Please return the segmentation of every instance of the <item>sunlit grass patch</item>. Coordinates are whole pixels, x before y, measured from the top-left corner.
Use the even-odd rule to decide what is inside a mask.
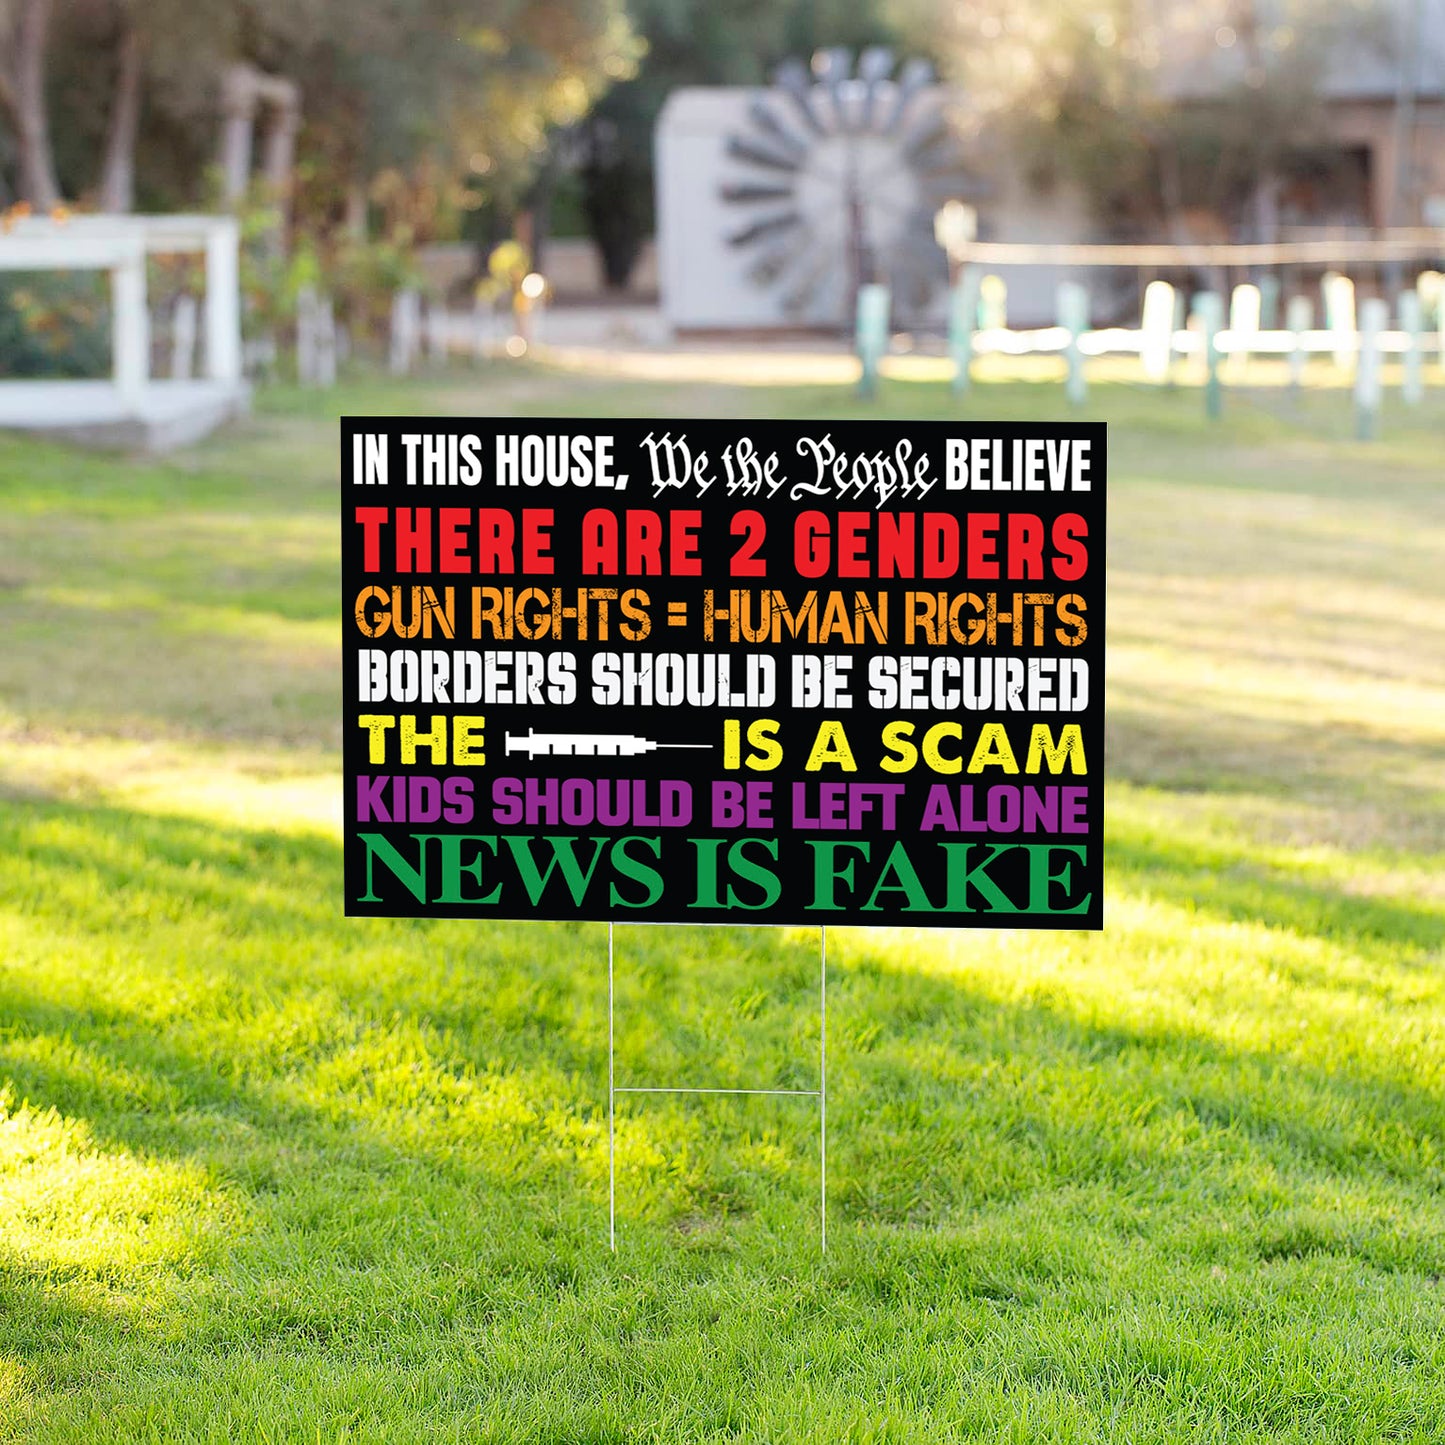
[[[42,1111],[16,1102],[11,1091],[0,1095],[0,1209],[6,1221],[0,1256],[25,1267],[62,1275],[83,1274],[118,1282],[133,1280],[137,1270],[164,1265],[188,1269],[201,1263],[239,1225],[238,1210],[197,1165],[142,1157],[100,1146],[85,1123],[63,1117],[53,1108]]]

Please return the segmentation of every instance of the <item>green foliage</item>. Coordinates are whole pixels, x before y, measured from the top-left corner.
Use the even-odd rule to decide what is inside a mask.
[[[1159,232],[1161,221],[1184,240],[1190,210],[1212,212],[1238,224],[1261,183],[1283,172],[1319,139],[1321,79],[1338,51],[1381,45],[1380,6],[1372,0],[1342,6],[1331,0],[1288,0],[1266,7],[1220,0],[1141,7],[1127,0],[992,0],[940,10],[928,0],[895,0],[895,16],[908,33],[931,37],[960,88],[974,125],[991,126],[1024,154],[1037,180],[1068,176],[1102,218],[1118,228]]]
[[[1445,1436],[1445,1220],[1440,1125],[1445,1098],[1445,809],[1439,769],[1440,392],[1372,449],[1353,444],[1338,392],[1307,394],[1282,418],[1236,400],[1224,426],[1207,427],[1197,392],[1094,385],[1087,414],[1110,423],[1109,891],[1104,935],[833,930],[829,935],[830,1255],[817,1257],[818,1117],[810,1101],[626,1100],[618,1113],[619,1256],[607,1254],[605,929],[589,926],[345,921],[340,915],[335,415],[375,412],[576,415],[859,416],[851,387],[652,386],[497,366],[424,383],[268,393],[251,424],[164,464],[0,440],[0,1202],[0,1434],[17,1441],[307,1441],[991,1442],[1434,1445]],[[617,935],[619,1080],[814,1084],[817,1041],[815,933],[631,928]],[[876,416],[1056,415],[1054,385],[978,385],[962,412],[943,386],[884,381]]]
[[[105,275],[69,272],[39,273],[10,272],[0,275],[0,378],[71,379],[108,376],[112,364],[108,296]]]
[[[296,232],[289,246],[280,244],[282,217],[275,205],[256,187],[241,207],[241,286],[244,327],[249,337],[283,336],[295,322],[299,295],[306,287],[331,298],[342,320],[349,326],[353,343],[362,349],[386,336],[394,293],[403,288],[420,286],[422,279],[408,238],[361,237],[345,229]]]
[[[136,185],[143,205],[184,210],[206,192],[205,170],[215,151],[218,89],[227,66],[242,61],[298,83],[303,117],[292,206],[302,228],[320,235],[341,225],[353,193],[389,171],[415,183],[419,168],[436,167],[445,183],[422,183],[430,204],[414,207],[413,242],[455,234],[463,194],[455,184],[470,173],[482,179],[483,191],[514,203],[546,148],[549,128],[575,124],[606,85],[633,74],[639,51],[621,0],[253,0],[57,0],[48,60],[54,145],[66,194],[82,199],[93,193],[112,109],[117,55],[126,33],[139,33],[143,59],[143,102]]]
[[[311,165],[296,199],[304,214],[336,220],[345,186],[384,177],[392,201],[398,198],[397,180],[427,188],[426,203],[411,205],[408,220],[415,240],[450,239],[461,225],[463,210],[497,198],[514,205],[546,150],[548,129],[577,122],[607,83],[632,73],[637,51],[622,0],[430,0],[405,8],[386,3],[337,6],[333,0],[331,22],[322,34],[271,54],[270,64],[302,83],[306,100],[302,148]],[[422,162],[436,168],[430,177],[417,175]],[[389,204],[373,187],[372,203]]]
[[[722,5],[702,0],[637,0],[632,11],[646,50],[635,78],[613,86],[600,100],[579,132],[583,147],[583,208],[590,233],[601,251],[609,285],[624,286],[643,242],[654,230],[653,136],[658,115],[670,91],[685,85],[762,85],[779,62],[792,56],[808,57],[817,47],[841,45],[856,49],[870,44],[895,42],[898,34],[887,16],[885,0],[845,3],[841,0],[788,0],[781,4],[750,0]],[[924,40],[921,53],[931,53],[931,44]]]

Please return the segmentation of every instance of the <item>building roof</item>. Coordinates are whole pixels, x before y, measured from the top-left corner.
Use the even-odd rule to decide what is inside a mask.
[[[1305,6],[1297,0],[1257,0],[1235,7],[1197,4],[1197,0],[1169,0],[1156,10],[1160,84],[1163,93],[1177,99],[1207,99],[1248,81],[1252,72],[1265,78],[1297,59],[1319,66],[1319,92],[1330,101],[1393,100],[1408,90],[1420,98],[1445,98],[1445,0],[1316,0]],[[1247,31],[1239,16],[1254,22]],[[1232,9],[1233,23],[1225,22]]]

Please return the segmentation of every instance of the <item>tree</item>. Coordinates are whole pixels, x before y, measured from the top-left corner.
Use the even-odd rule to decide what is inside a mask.
[[[1274,229],[1270,199],[1281,169],[1320,133],[1319,87],[1330,54],[1346,39],[1369,42],[1376,30],[1367,5],[1341,6],[1334,0],[1280,0],[1267,10],[1247,0],[979,0],[945,10],[898,0],[904,28],[928,24],[941,39],[949,74],[958,84],[975,124],[998,126],[1040,174],[1063,174],[1080,186],[1098,214],[1116,229],[1163,229],[1175,240],[1190,239],[1191,215],[1205,210],[1262,235]]]
[[[630,73],[630,31],[621,0],[0,0],[0,121],[15,138],[18,192],[38,206],[53,206],[62,193],[56,167],[71,194],[92,193],[105,208],[128,209],[143,190],[169,204],[194,203],[202,192],[221,74],[238,60],[300,84],[304,118],[301,171],[328,205],[333,176],[342,195],[389,167],[409,167],[420,160],[461,172],[485,142],[497,180],[530,164],[543,148],[548,126],[576,121],[610,78]],[[45,105],[47,87],[63,97],[53,155]]]
[[[112,212],[128,212],[133,208],[135,196],[135,150],[138,137],[145,48],[144,35],[134,15],[127,9],[116,48],[117,70],[98,192],[99,209]]]
[[[7,0],[0,12],[0,111],[15,137],[18,159],[18,197],[38,209],[49,210],[58,204],[61,198],[51,146],[45,88],[51,17],[51,0]]]
[[[479,198],[515,202],[546,152],[549,130],[579,121],[605,85],[631,73],[635,60],[631,29],[619,0],[422,0],[418,6],[374,6],[370,33],[355,25],[331,29],[302,50],[299,69],[304,75],[306,129],[303,139],[316,174],[310,203],[335,208],[338,198],[324,194],[328,186],[360,184],[379,175],[394,193],[399,175],[422,159]]]
[[[653,132],[666,95],[681,85],[756,85],[765,83],[776,64],[792,55],[806,56],[823,44],[855,48],[896,41],[898,33],[875,0],[731,0],[634,0],[633,14],[647,50],[635,79],[613,86],[577,131],[583,204],[590,233],[602,255],[607,284],[617,289],[625,286],[644,241],[653,228]]]

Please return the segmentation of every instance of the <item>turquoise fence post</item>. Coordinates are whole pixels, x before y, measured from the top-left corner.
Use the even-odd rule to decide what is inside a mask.
[[[1374,439],[1378,433],[1381,394],[1380,337],[1388,322],[1388,307],[1382,299],[1370,298],[1360,307],[1360,324],[1354,393],[1357,437],[1362,440]]]
[[[880,363],[887,350],[889,337],[890,292],[888,287],[878,284],[865,284],[859,288],[857,299],[856,328],[856,349],[862,368],[858,393],[865,399],[872,399],[877,392]]]
[[[961,395],[967,392],[971,384],[971,368],[973,356],[973,342],[977,321],[981,273],[976,265],[966,265],[950,295],[948,325],[948,353],[954,368],[951,383],[954,395]]]
[[[1417,280],[1417,291],[1428,313],[1427,324],[1431,316],[1436,330],[1437,364],[1445,374],[1445,274],[1433,269],[1421,273]]]
[[[1297,395],[1302,384],[1308,354],[1304,348],[1304,333],[1313,329],[1314,309],[1312,300],[1308,296],[1297,295],[1290,298],[1286,307],[1286,329],[1293,335],[1294,345],[1288,356],[1290,389]]]
[[[1402,396],[1407,405],[1418,405],[1423,399],[1423,352],[1422,343],[1423,309],[1418,290],[1403,291],[1399,299],[1399,325],[1406,338],[1406,348],[1403,355]]]
[[[1198,318],[1204,345],[1204,357],[1206,369],[1205,394],[1206,415],[1213,421],[1222,415],[1222,386],[1219,373],[1220,363],[1218,337],[1223,317],[1223,299],[1218,293],[1205,291],[1195,295],[1193,306],[1194,315]]]
[[[1175,362],[1176,358],[1175,343],[1180,332],[1186,331],[1188,323],[1188,300],[1185,289],[1181,287],[1175,291],[1174,334],[1171,338],[1168,383],[1171,388],[1176,384],[1176,373]]]
[[[1058,324],[1068,332],[1069,338],[1064,353],[1067,366],[1065,385],[1066,398],[1071,405],[1081,405],[1087,397],[1087,384],[1083,367],[1083,357],[1079,347],[1079,337],[1089,326],[1089,294],[1082,284],[1071,280],[1058,283],[1056,294]]]
[[[1260,295],[1259,326],[1261,330],[1270,331],[1277,329],[1279,316],[1279,303],[1281,288],[1279,277],[1272,273],[1263,276],[1257,283]]]

